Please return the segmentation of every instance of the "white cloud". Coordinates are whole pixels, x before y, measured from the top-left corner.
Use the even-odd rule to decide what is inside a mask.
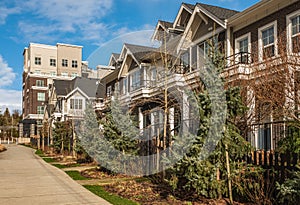
[[[6,19],[9,15],[19,13],[20,9],[19,11],[19,8],[15,7],[16,8],[8,8],[3,5],[0,5],[0,25],[5,24],[6,20]]]
[[[16,73],[14,73],[12,68],[10,68],[6,62],[0,54],[0,88],[6,86],[11,85],[15,79],[16,75]],[[3,97],[0,94],[1,98]]]
[[[102,17],[108,14],[112,8],[113,0],[86,0],[82,1],[64,0],[54,0],[48,1],[30,0],[23,3],[23,7],[28,12],[30,12],[36,17],[32,20],[20,21],[19,26],[20,32],[24,33],[27,40],[31,41],[34,37],[39,36],[40,40],[47,39],[47,37],[54,39],[58,39],[62,35],[69,33],[73,34],[77,36],[73,40],[77,38],[83,40],[99,40],[108,27],[100,21]],[[46,26],[44,23],[45,19],[49,22]]]
[[[17,110],[22,110],[22,93],[21,91],[13,90],[0,89],[0,97],[1,95],[0,102],[0,107],[4,113],[5,108],[8,107],[10,111]]]

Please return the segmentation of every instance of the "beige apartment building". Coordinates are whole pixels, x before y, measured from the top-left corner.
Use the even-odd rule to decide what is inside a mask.
[[[82,46],[63,44],[59,43],[54,46],[34,43],[30,43],[28,48],[25,48],[23,54],[24,59],[23,86],[23,92],[22,107],[23,119],[42,120],[45,106],[48,100],[49,90],[53,83],[53,79],[70,80],[77,76],[81,76],[82,64]]]

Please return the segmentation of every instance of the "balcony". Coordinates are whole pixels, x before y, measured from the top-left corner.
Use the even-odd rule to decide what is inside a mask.
[[[229,82],[236,80],[243,80],[248,79],[248,77],[250,73],[250,66],[253,62],[252,63],[252,58],[251,53],[245,52],[240,52],[230,56],[225,59],[227,63],[222,75]]]

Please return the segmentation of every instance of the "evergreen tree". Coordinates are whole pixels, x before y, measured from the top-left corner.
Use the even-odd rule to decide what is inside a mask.
[[[71,151],[71,146],[72,130],[71,123],[68,121],[63,121],[61,122],[55,122],[55,127],[53,130],[53,146],[56,152],[63,154],[65,152],[63,151],[68,151],[69,155]]]
[[[97,121],[97,117],[90,103],[85,111],[84,119],[79,126],[78,134],[82,145],[89,155],[93,157],[101,166],[114,172],[125,173],[129,174],[133,172],[136,167],[135,160],[135,156],[138,150],[137,146],[138,142],[136,138],[138,136],[138,132],[130,125],[131,120],[129,116],[123,113],[119,106],[118,101],[114,101],[111,106],[111,112],[107,113],[106,117],[99,122]]]
[[[242,102],[239,88],[233,87],[225,91],[225,100],[227,108],[225,108],[226,116],[223,116],[221,111],[219,116],[213,116],[213,112],[222,110],[224,107],[221,102],[213,104],[212,102],[223,95],[217,96],[218,89],[224,89],[222,78],[220,81],[216,80],[216,75],[218,79],[224,67],[224,58],[219,51],[217,37],[211,39],[210,53],[204,58],[211,60],[206,64],[205,72],[201,71],[202,81],[205,86],[205,91],[194,94],[197,96],[200,118],[198,133],[189,151],[173,168],[169,170],[169,178],[167,179],[175,190],[188,191],[210,198],[220,198],[224,196],[229,197],[232,204],[232,191],[231,178],[238,174],[240,171],[238,160],[250,151],[251,147],[239,133],[239,131],[235,125],[235,118],[244,113],[246,109]],[[214,123],[222,123],[222,118],[226,119],[223,130],[217,129]],[[212,153],[209,153],[210,147],[217,145]],[[212,90],[215,86],[216,91]],[[206,150],[205,144],[209,149]]]

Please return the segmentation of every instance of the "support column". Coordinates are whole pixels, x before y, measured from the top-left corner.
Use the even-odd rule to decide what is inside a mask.
[[[175,111],[174,107],[173,107],[169,109],[169,124],[171,132],[171,136],[173,137],[174,135],[175,121]]]
[[[138,113],[139,125],[140,133],[142,134],[143,133],[144,123],[143,119],[143,115],[141,107],[138,108]]]
[[[182,105],[182,123],[181,121],[182,126],[182,130],[183,134],[184,134],[188,133],[189,129],[189,107],[188,98],[187,93],[186,95],[183,91],[183,93],[182,100],[183,98]]]
[[[151,112],[150,115],[151,129],[151,130],[150,134],[151,132],[150,136],[152,137],[156,135],[155,130],[155,117],[154,112]]]

